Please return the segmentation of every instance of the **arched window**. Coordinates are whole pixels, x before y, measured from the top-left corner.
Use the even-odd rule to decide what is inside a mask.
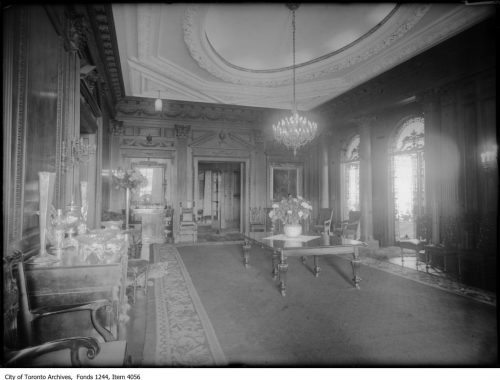
[[[354,135],[346,145],[342,155],[342,169],[343,173],[342,190],[342,219],[345,220],[349,217],[349,211],[360,211],[359,192],[359,169],[360,167],[359,152],[360,135]]]
[[[395,230],[395,240],[421,237],[417,228],[417,221],[424,215],[425,201],[425,172],[424,149],[424,118],[420,117],[412,117],[404,122],[399,128],[392,142],[391,151],[392,187]]]

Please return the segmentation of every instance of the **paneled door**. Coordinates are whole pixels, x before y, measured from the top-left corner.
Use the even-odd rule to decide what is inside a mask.
[[[220,209],[221,215],[221,229],[228,229],[239,228],[240,221],[241,195],[241,174],[239,168],[239,164],[227,164],[222,173],[220,187],[222,193]]]

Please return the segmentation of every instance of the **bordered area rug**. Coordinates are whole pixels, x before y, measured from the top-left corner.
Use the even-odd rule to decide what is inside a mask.
[[[152,280],[154,284],[148,293],[146,334],[142,366],[159,367],[202,367],[223,366],[227,365],[226,359],[221,349],[216,335],[177,249],[173,245],[155,244],[153,248],[154,262],[153,267],[168,268],[167,273],[162,276],[156,274]]]

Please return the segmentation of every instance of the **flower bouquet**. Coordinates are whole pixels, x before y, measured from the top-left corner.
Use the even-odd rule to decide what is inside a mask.
[[[272,221],[280,220],[285,226],[284,231],[287,236],[297,236],[301,234],[301,228],[296,232],[289,232],[287,226],[293,225],[302,227],[301,226],[299,221],[309,218],[312,208],[310,202],[299,196],[295,198],[290,197],[286,199],[282,199],[279,203],[275,203],[272,205],[272,209],[268,214]],[[297,231],[298,227],[295,228]]]
[[[147,185],[147,178],[137,171],[133,169],[125,170],[120,168],[112,171],[113,179],[113,183],[116,189],[129,189],[135,191],[139,188]]]
[[[112,171],[113,183],[116,189],[126,189],[126,220],[125,227],[128,231],[129,225],[129,211],[130,195],[130,191],[134,192],[138,190],[138,188],[143,187],[147,185],[147,178],[137,171],[133,169],[128,170],[124,170],[120,168]]]

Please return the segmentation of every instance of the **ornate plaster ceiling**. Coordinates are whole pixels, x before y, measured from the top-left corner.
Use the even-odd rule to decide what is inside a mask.
[[[290,108],[292,88],[292,51],[291,12],[282,4],[113,4],[112,8],[126,96],[155,98],[159,94],[164,99],[286,109]],[[460,4],[385,4],[302,4],[296,12],[296,49],[297,105],[300,110],[309,110],[372,78],[477,23],[489,16],[494,9],[488,6],[468,6]]]

